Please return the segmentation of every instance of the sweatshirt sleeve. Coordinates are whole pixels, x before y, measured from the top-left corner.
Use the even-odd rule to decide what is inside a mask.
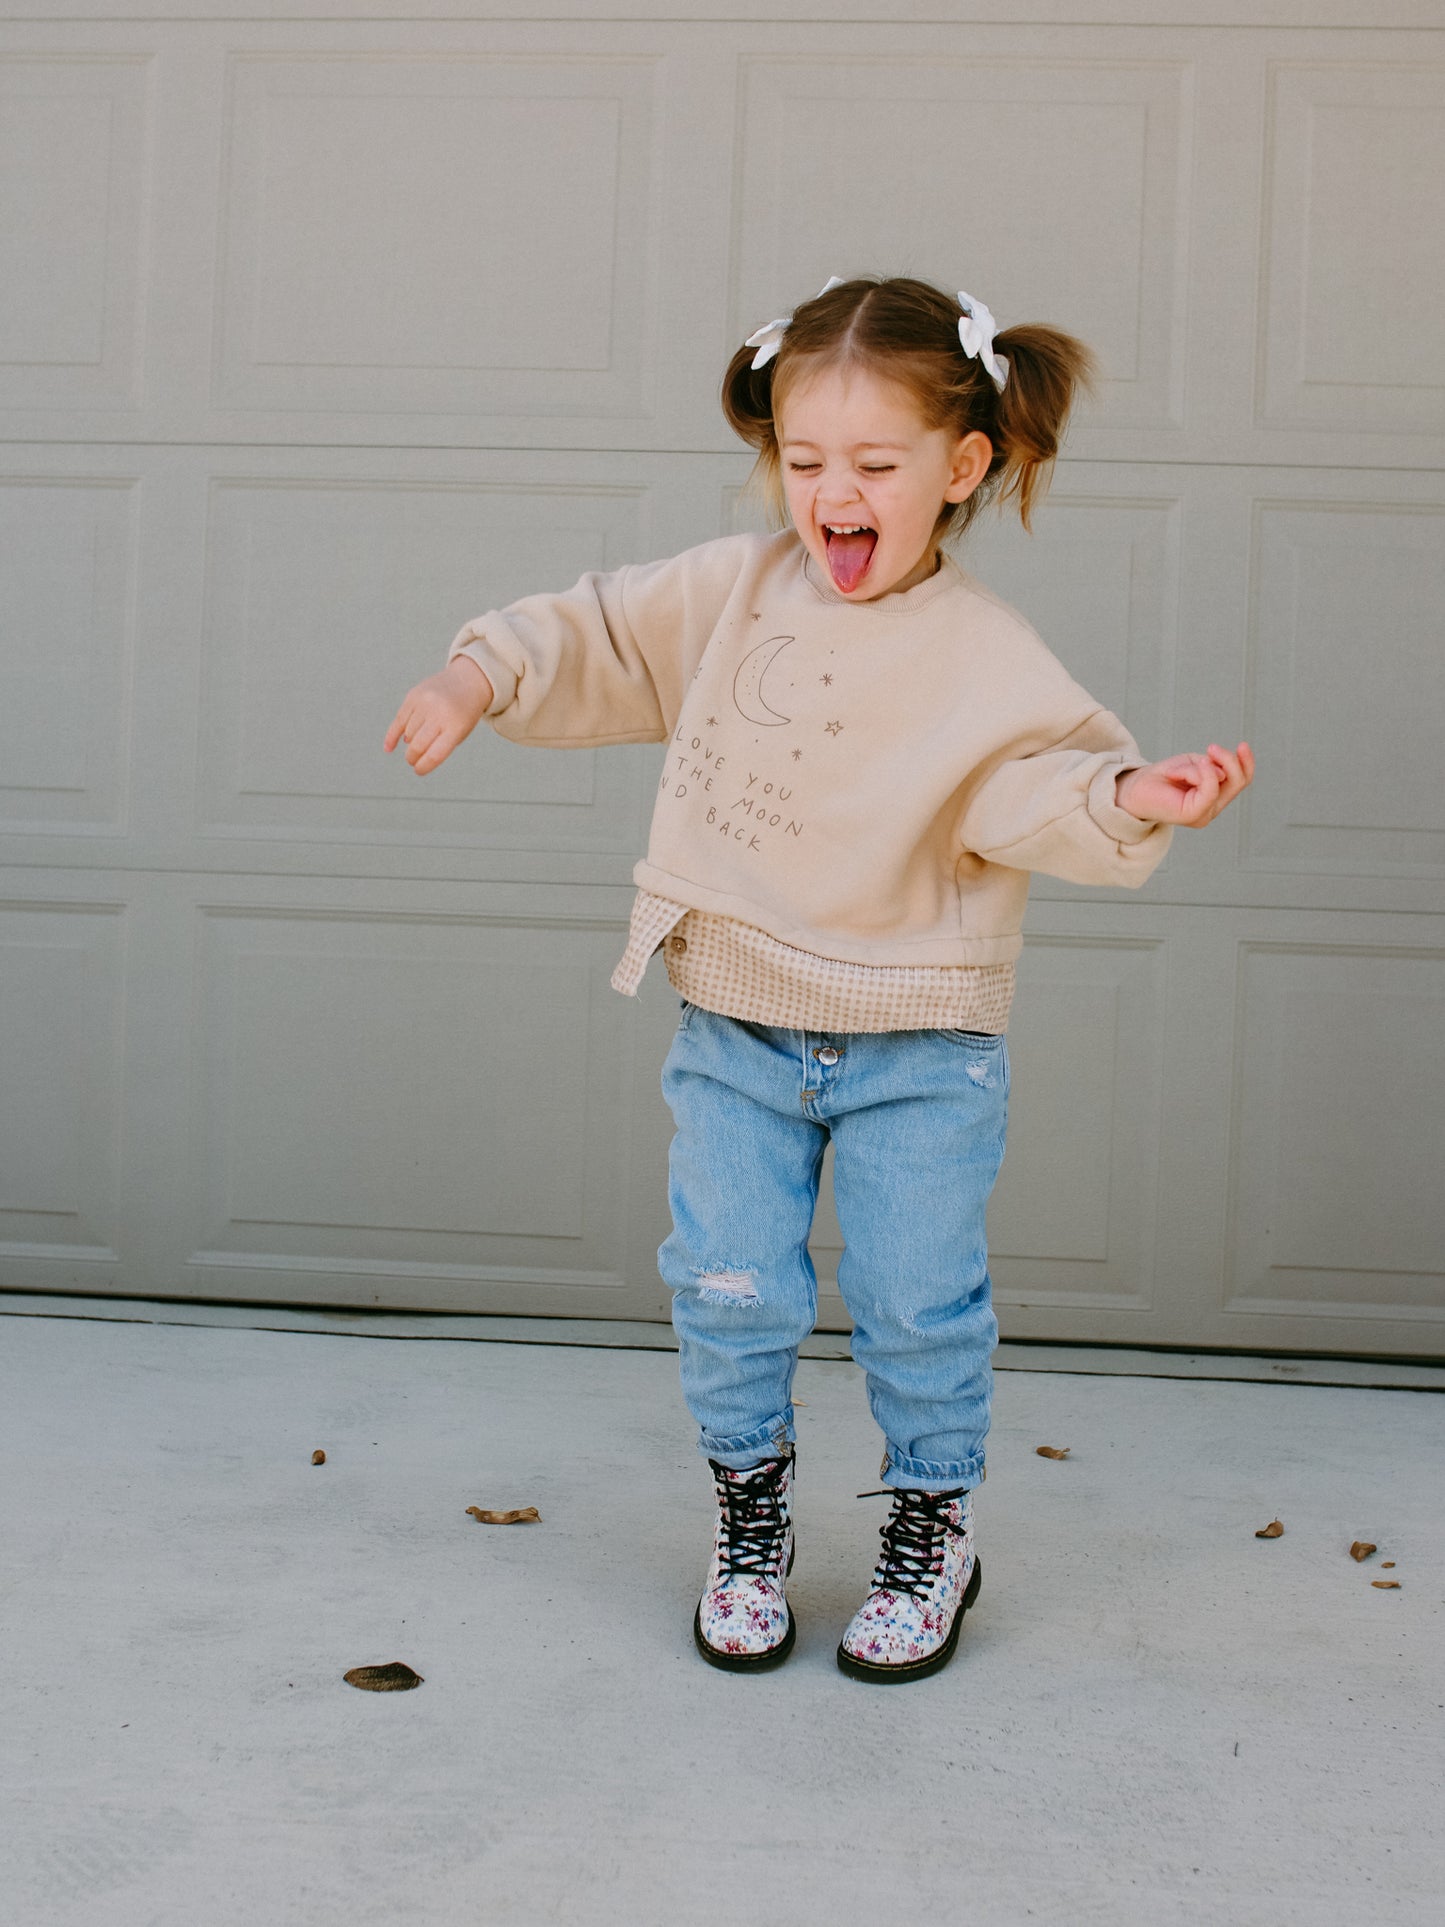
[[[726,539],[660,562],[586,574],[567,592],[531,596],[467,623],[451,644],[447,661],[465,653],[483,670],[495,692],[485,718],[505,738],[541,747],[586,747],[665,740],[674,726],[687,684],[724,608],[745,560],[736,539]]]
[[[1171,843],[1173,825],[1145,822],[1122,809],[1114,799],[1118,775],[1147,762],[1118,716],[1098,706],[1064,737],[1044,750],[1005,759],[994,766],[968,796],[960,826],[964,848],[992,862],[1088,885],[1140,887],[1157,867]]]

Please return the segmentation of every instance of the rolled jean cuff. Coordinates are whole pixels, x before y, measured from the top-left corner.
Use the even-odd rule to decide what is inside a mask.
[[[894,1489],[933,1492],[978,1486],[985,1479],[983,1451],[966,1459],[950,1462],[925,1461],[900,1454],[890,1444],[885,1455],[883,1478],[885,1485]]]
[[[792,1408],[790,1404],[782,1414],[744,1435],[724,1436],[703,1431],[699,1438],[699,1453],[733,1470],[745,1470],[776,1456],[782,1446],[792,1444],[796,1438]]]

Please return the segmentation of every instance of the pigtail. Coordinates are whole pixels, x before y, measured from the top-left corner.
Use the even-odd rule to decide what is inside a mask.
[[[724,375],[720,399],[726,420],[744,442],[756,451],[757,459],[744,491],[744,498],[751,497],[762,503],[776,527],[785,527],[787,519],[783,499],[780,452],[773,417],[773,378],[777,363],[772,359],[760,369],[753,368],[755,349],[743,345],[733,356]]]
[[[760,451],[773,436],[772,409],[772,379],[775,362],[771,361],[760,369],[753,369],[754,349],[745,346],[738,349],[731,359],[723,379],[721,397],[723,412],[729,424],[744,442]]]
[[[1031,513],[1047,491],[1053,466],[1068,418],[1079,391],[1091,392],[1098,373],[1096,358],[1082,341],[1055,328],[1038,324],[1025,324],[1002,331],[993,338],[996,352],[1008,360],[1008,376],[995,402],[996,456],[1001,458],[995,498],[1000,505],[1014,502],[1025,530],[1031,530]]]

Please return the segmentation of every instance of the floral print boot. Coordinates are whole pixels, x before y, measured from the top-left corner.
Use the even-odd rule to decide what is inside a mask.
[[[854,1677],[887,1683],[915,1679],[943,1668],[953,1656],[966,1610],[975,1601],[981,1582],[981,1569],[973,1547],[971,1492],[964,1490],[930,1493],[900,1490],[894,1492],[892,1513],[881,1531],[883,1550],[874,1574],[873,1588],[847,1628],[836,1654],[839,1668]]]
[[[783,1455],[742,1471],[708,1460],[715,1479],[719,1510],[713,1553],[693,1628],[698,1650],[711,1665],[734,1670],[760,1670],[780,1663],[792,1651],[796,1627],[785,1596],[784,1582],[793,1562],[794,1539],[790,1508],[793,1468],[793,1448],[788,1447]]]

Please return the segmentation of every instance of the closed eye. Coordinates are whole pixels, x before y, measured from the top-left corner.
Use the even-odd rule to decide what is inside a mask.
[[[807,474],[816,472],[822,467],[821,463],[790,460],[788,464],[789,471],[796,474]],[[860,472],[869,475],[880,475],[894,472],[898,464],[878,464],[876,465],[860,465]]]

